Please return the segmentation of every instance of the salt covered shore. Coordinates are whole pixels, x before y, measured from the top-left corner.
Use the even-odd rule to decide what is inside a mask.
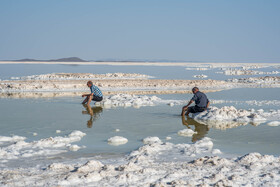
[[[111,73],[101,74],[83,73],[50,73],[52,74],[47,74],[35,75],[19,77],[11,77],[11,79],[16,80],[80,80],[99,79],[144,79],[153,78],[152,76],[144,75],[145,74],[127,73]]]
[[[13,80],[4,80],[0,81],[0,96],[3,97],[24,97],[29,95],[37,96],[37,97],[50,95],[69,95],[77,95],[88,90],[86,83],[87,80],[92,80],[94,84],[101,88],[105,94],[123,93],[138,94],[162,94],[185,93],[190,93],[191,88],[195,86],[199,86],[199,88],[205,92],[210,91],[217,91],[225,89],[252,87],[280,87],[280,77],[276,76],[257,77],[236,79],[230,79],[225,81],[219,80],[174,80],[152,79],[147,75],[137,74],[116,73],[104,74],[87,74],[79,73],[75,74],[71,73],[58,73],[54,74],[35,75],[24,77],[13,77]],[[41,93],[46,92],[48,93]]]
[[[103,74],[99,75],[87,74],[60,73],[58,74],[48,74],[32,76],[22,77],[14,77],[15,80],[8,80],[0,81],[0,92],[4,93],[13,92],[69,92],[88,91],[86,84],[86,80],[91,80],[99,87],[104,91],[128,91],[132,92],[137,91],[159,91],[172,92],[176,91],[189,90],[193,87],[198,85],[202,88],[208,90],[215,90],[229,87],[227,82],[218,80],[173,80],[151,79],[148,75],[136,74],[124,74],[120,73],[114,74]]]
[[[234,158],[225,158],[221,156],[221,151],[213,148],[214,146],[211,138],[205,138],[193,144],[174,144],[167,142],[163,142],[154,137],[158,141],[149,143],[130,153],[123,159],[107,162],[102,160],[90,159],[88,161],[71,163],[57,162],[47,165],[38,167],[18,168],[14,169],[10,168],[5,168],[0,171],[0,185],[3,186],[96,186],[191,186],[277,186],[280,182],[280,175],[279,171],[280,165],[280,157],[276,157],[269,155],[262,155],[258,153],[252,153],[242,156]]]

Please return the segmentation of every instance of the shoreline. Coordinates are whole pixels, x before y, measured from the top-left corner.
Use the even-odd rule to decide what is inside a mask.
[[[0,97],[32,97],[32,95],[36,97],[40,96],[45,97],[48,95],[50,97],[58,95],[65,96],[74,96],[89,91],[86,85],[86,81],[93,81],[93,84],[99,87],[105,95],[120,93],[144,95],[147,94],[180,94],[191,93],[191,89],[198,86],[200,90],[204,92],[214,92],[224,90],[239,88],[280,88],[280,76],[272,76],[254,77],[234,79],[229,79],[225,81],[221,80],[205,79],[192,80],[164,79],[151,79],[151,76],[142,74],[122,73],[95,74],[83,73],[54,73],[52,74],[47,74],[35,75],[20,77],[11,77],[11,80],[0,80]]]
[[[66,186],[70,185],[97,186],[193,186],[259,186],[265,185],[272,186],[278,186],[280,177],[279,170],[280,165],[279,161],[280,157],[269,155],[262,155],[258,153],[249,153],[241,156],[226,158],[219,149],[214,149],[212,140],[209,138],[205,138],[193,144],[174,144],[167,141],[163,142],[155,137],[146,137],[153,141],[144,145],[120,158],[106,159],[90,158],[81,160],[77,159],[70,162],[66,160],[57,161],[49,163],[43,163],[39,166],[34,166],[0,169],[0,184],[6,186]],[[87,135],[81,132],[78,131],[70,133],[81,137]],[[68,137],[54,137],[62,139],[66,142],[72,142]],[[32,143],[27,143],[27,145],[32,145]],[[12,140],[18,142],[21,140]]]
[[[0,61],[0,64],[48,64],[52,64],[57,65],[55,64],[75,65],[102,65],[123,66],[181,66],[185,67],[183,66],[189,67],[187,66],[202,67],[209,67],[209,66],[213,68],[224,67],[232,67],[251,66],[255,65],[268,66],[279,66],[280,62],[272,63],[249,63],[235,62],[237,63],[229,62],[230,63],[222,62],[109,62],[111,61],[105,62],[54,62],[42,61],[38,62],[26,61],[22,62],[14,61]]]

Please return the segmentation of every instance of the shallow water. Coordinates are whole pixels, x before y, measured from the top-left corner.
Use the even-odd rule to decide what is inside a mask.
[[[80,104],[82,98],[78,97],[65,97],[67,98],[11,99],[0,99],[0,127],[1,129],[0,136],[6,136],[17,135],[27,137],[26,142],[30,142],[50,137],[61,136],[65,136],[75,130],[81,131],[87,134],[80,141],[75,143],[80,146],[86,146],[76,152],[71,151],[53,156],[48,157],[48,159],[38,158],[37,162],[51,162],[56,160],[98,156],[104,157],[111,157],[128,153],[143,145],[142,139],[151,136],[156,136],[165,142],[167,136],[173,138],[168,142],[177,143],[192,143],[204,137],[209,137],[213,140],[214,148],[220,149],[224,153],[223,156],[229,156],[240,155],[252,152],[257,152],[264,154],[280,155],[279,148],[280,139],[279,135],[280,131],[280,126],[274,127],[266,125],[268,121],[255,126],[250,124],[229,129],[223,130],[208,127],[191,119],[187,120],[182,119],[180,115],[182,105],[176,105],[172,107],[166,104],[162,104],[155,106],[149,106],[138,108],[133,107],[108,109],[96,107],[88,108]],[[244,101],[249,100],[275,100],[279,99],[278,93],[280,93],[280,88],[271,89],[268,94],[266,89],[255,88],[253,89],[240,89],[228,90],[207,94],[210,100],[218,100],[235,101],[230,103],[211,104],[218,107],[232,105],[238,108],[249,109],[249,108],[269,110],[272,109],[279,109],[278,105],[268,105],[259,106],[246,104]],[[107,139],[114,136],[122,136],[128,139],[128,143],[117,146],[112,146],[107,143]],[[159,95],[161,99],[168,100],[172,99],[177,100],[184,100],[187,102],[191,98],[192,94],[178,94],[174,95]],[[17,167],[26,161],[26,165],[31,164],[35,164],[37,159],[33,159],[19,162],[11,160],[4,166]],[[188,127],[199,133],[189,137],[179,136],[177,132]],[[93,109],[93,117],[89,114]],[[246,93],[254,93],[253,96],[249,94],[243,94]],[[62,131],[58,134],[56,130]],[[115,131],[119,128],[119,132]],[[37,133],[36,137],[33,133]]]
[[[52,64],[0,64],[0,79],[4,80],[8,80],[12,77],[17,77],[33,75],[52,73],[91,73],[95,74],[114,73],[118,72],[123,73],[135,73],[146,74],[152,76],[157,79],[187,79],[191,80],[200,79],[192,77],[195,75],[199,75],[203,74],[209,76],[205,79],[225,80],[234,78],[249,77],[255,77],[266,76],[264,75],[244,75],[240,76],[232,75],[228,75],[217,73],[223,71],[219,68],[212,68],[208,70],[204,71],[194,70],[185,70],[186,67],[170,66],[166,67],[160,66],[122,66],[100,65],[74,65]],[[260,71],[269,72],[279,70],[274,67],[264,67],[266,68],[255,69],[253,70]]]
[[[123,108],[101,109],[97,107],[87,108],[80,104],[83,98],[77,97],[51,98],[23,99],[0,98],[0,136],[10,136],[15,135],[27,137],[26,142],[32,142],[51,137],[66,136],[74,130],[78,130],[87,134],[80,141],[73,143],[83,148],[76,151],[67,151],[59,154],[8,160],[3,163],[0,157],[0,168],[13,167],[25,167],[61,161],[92,157],[100,159],[120,157],[143,145],[142,140],[149,136],[157,136],[165,143],[167,137],[172,137],[168,141],[174,143],[192,143],[204,137],[210,137],[214,144],[214,149],[219,149],[223,152],[222,156],[229,157],[245,154],[251,152],[257,152],[264,154],[280,155],[279,147],[280,139],[280,126],[273,127],[267,125],[268,121],[257,126],[250,124],[229,129],[223,130],[208,127],[193,120],[183,120],[180,115],[182,104],[187,102],[193,96],[189,94],[174,94],[172,95],[159,95],[160,99],[180,101],[181,104],[171,107],[165,103],[154,106],[149,106],[138,108],[129,107]],[[251,77],[254,76],[227,76],[215,72],[222,71],[218,68],[202,71],[193,71],[187,70],[183,67],[128,66],[86,65],[42,65],[16,64],[12,65],[0,64],[0,79],[9,79],[14,76],[24,76],[38,74],[67,72],[74,73],[112,73],[116,72],[145,74],[153,76],[157,79],[196,79],[192,75],[205,74],[210,79],[224,80],[232,78]],[[239,109],[263,109],[267,111],[280,108],[279,88],[266,89],[262,88],[240,88],[210,93],[206,93],[214,107],[233,106]],[[114,136],[122,136],[128,139],[128,143],[117,146],[108,145],[107,140]],[[190,128],[198,133],[190,137],[178,136],[177,131]],[[271,71],[277,69],[269,68],[255,69],[261,71]],[[1,149],[7,144],[0,144]],[[268,105],[269,101],[274,101]]]

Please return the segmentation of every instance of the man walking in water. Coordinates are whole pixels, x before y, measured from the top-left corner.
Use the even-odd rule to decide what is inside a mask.
[[[102,101],[103,97],[103,95],[101,91],[97,86],[93,85],[92,81],[88,81],[87,84],[88,87],[90,88],[91,92],[90,94],[86,94],[82,95],[82,97],[86,97],[86,98],[82,103],[82,104],[86,104],[86,102],[88,106],[89,105],[91,101],[91,100],[96,101]]]
[[[188,117],[189,113],[194,113],[201,112],[205,111],[208,107],[210,103],[207,97],[204,93],[200,92],[198,88],[196,87],[195,86],[192,90],[192,91],[194,95],[187,105],[182,108],[182,111],[181,116],[185,115],[186,110],[187,112],[186,114]],[[194,102],[195,102],[195,106],[188,107]]]

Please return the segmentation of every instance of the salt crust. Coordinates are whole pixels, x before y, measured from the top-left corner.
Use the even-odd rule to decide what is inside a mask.
[[[226,69],[228,70],[224,70],[223,73],[226,75],[268,75],[279,74],[280,72],[278,71],[265,72],[261,71],[257,71],[245,69]]]
[[[280,76],[266,76],[264,77],[251,77],[247,78],[233,79],[228,79],[227,82],[238,83],[239,83],[240,87],[243,83],[243,86],[250,87],[255,86],[253,85],[258,85],[262,87],[279,87],[280,85]]]
[[[197,78],[207,78],[209,76],[202,74],[198,75],[195,75],[192,77]]]
[[[188,70],[192,70],[203,71],[210,70],[211,68],[212,67],[206,68],[208,67],[188,67],[184,69]]]
[[[143,139],[143,143],[145,144],[158,143],[156,142],[160,143],[162,141],[157,137],[147,137]]]
[[[116,94],[118,95],[114,95],[106,97],[100,102],[96,102],[95,105],[98,106],[103,106],[104,108],[119,107],[130,107],[132,106],[137,108],[141,106],[152,106],[161,101],[161,99],[155,96],[149,96],[151,97],[144,95],[140,96],[136,95],[124,94]]]
[[[193,135],[193,134],[197,134],[197,132],[195,132],[191,129],[184,129],[177,132],[177,134],[181,136],[189,136],[189,137]]]
[[[222,129],[232,128],[237,127],[243,125],[251,124],[256,126],[262,123],[266,122],[266,120],[280,119],[280,110],[271,110],[267,112],[263,111],[265,110],[260,109],[256,111],[254,109],[248,110],[241,109],[239,110],[232,106],[225,106],[221,108],[214,107],[210,107],[205,111],[200,113],[190,114],[194,119],[200,123],[204,124],[211,128]]]
[[[267,125],[272,126],[280,126],[280,121],[274,121],[267,123]]]
[[[16,80],[79,80],[98,79],[143,79],[152,78],[152,76],[144,75],[145,74],[127,73],[111,73],[101,74],[81,73],[53,73],[49,74],[44,74],[27,76],[19,77],[11,77],[11,79]]]
[[[167,93],[171,94],[178,93],[189,93],[191,88],[198,85],[204,91],[215,91],[223,89],[254,87],[262,87],[266,88],[273,87],[280,87],[280,77],[270,77],[256,77],[237,79],[230,79],[226,81],[214,80],[209,79],[207,80],[174,80],[144,79],[127,79],[123,80],[117,79],[108,79],[104,80],[102,79],[94,80],[94,84],[101,88],[102,91],[106,94],[124,92],[132,94],[152,94],[156,93],[161,94]],[[0,97],[53,97],[61,95],[62,96],[71,96],[80,95],[82,94],[77,92],[89,91],[85,84],[85,80],[78,80],[70,79],[68,80],[18,80],[0,81]]]
[[[16,136],[10,137],[5,137],[1,136],[0,139],[0,144],[4,142],[5,143],[9,142],[10,144],[0,149],[0,160],[18,159],[27,157],[40,156],[51,155],[56,154],[67,151],[67,149],[74,151],[76,151],[81,148],[80,147],[76,145],[71,145],[72,142],[76,142],[81,140],[82,137],[86,135],[86,134],[80,131],[73,131],[73,132],[68,135],[69,136],[61,137],[62,136],[52,137],[48,138],[39,140],[40,141],[27,142],[23,141],[27,138],[23,137]]]
[[[108,144],[118,146],[119,145],[126,144],[128,141],[129,140],[125,138],[120,136],[115,136],[108,139]]]
[[[114,91],[118,90],[135,92],[140,90],[145,91],[176,91],[189,90],[193,87],[199,85],[201,89],[210,90],[220,89],[225,88],[230,88],[232,83],[219,80],[174,80],[152,79],[97,79],[95,80],[91,79],[87,80],[93,80],[94,84],[101,88],[102,91]],[[0,81],[0,92],[17,92],[21,91],[28,92],[69,92],[88,91],[88,87],[86,85],[86,80],[76,80],[71,80],[12,80]]]
[[[212,150],[213,144],[210,138],[205,138],[193,144],[151,143],[143,146],[129,154],[122,163],[117,161],[112,164],[105,164],[96,160],[90,160],[82,164],[72,163],[74,164],[54,163],[46,167],[46,169],[30,168],[4,169],[0,171],[0,184],[8,186],[83,186],[180,186],[278,186],[280,182],[280,175],[279,171],[280,165],[280,157],[276,157],[268,155],[262,155],[258,153],[252,153],[239,157],[229,159],[211,155],[211,152],[219,152],[219,150]],[[209,156],[195,157],[205,154],[209,154]]]

